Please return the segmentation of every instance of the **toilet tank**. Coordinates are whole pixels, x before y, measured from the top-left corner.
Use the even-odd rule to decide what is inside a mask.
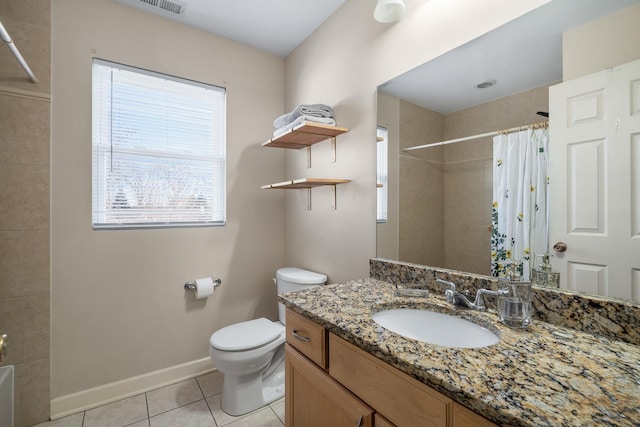
[[[279,269],[278,269],[276,274],[277,292],[279,294],[287,293],[320,286],[325,284],[327,280],[327,275],[292,267],[288,267]],[[285,324],[285,305],[279,302],[278,304],[279,312],[279,319],[282,324]]]

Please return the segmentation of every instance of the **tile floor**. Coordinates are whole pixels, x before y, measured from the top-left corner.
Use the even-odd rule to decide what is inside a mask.
[[[284,427],[284,398],[265,407],[240,417],[229,416],[221,408],[223,376],[220,372],[213,372],[190,380],[171,385],[56,420],[39,424],[33,427],[199,427]]]

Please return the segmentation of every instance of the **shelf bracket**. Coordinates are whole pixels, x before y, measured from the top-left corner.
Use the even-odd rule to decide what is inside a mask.
[[[332,209],[335,210],[337,209],[337,194],[336,185],[334,184],[335,185],[331,185],[332,197]]]
[[[311,146],[307,146],[307,168],[311,168]]]
[[[311,187],[307,188],[307,210],[311,211],[312,210],[312,206],[311,201],[312,200],[311,195]]]
[[[334,136],[332,137],[331,138],[331,162],[335,163],[336,161],[336,137]]]

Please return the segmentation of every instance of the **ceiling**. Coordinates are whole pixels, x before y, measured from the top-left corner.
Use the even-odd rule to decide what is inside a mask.
[[[446,114],[516,93],[562,80],[562,33],[639,1],[635,0],[554,0],[549,3],[427,63],[381,85],[380,90],[437,112]],[[479,90],[475,85],[489,80],[496,80],[496,85]]]
[[[284,57],[290,53],[343,4],[347,0],[115,0],[121,3],[163,16],[223,37]]]
[[[466,108],[530,89],[562,80],[562,33],[627,6],[640,0],[554,0],[499,28],[381,85],[382,91],[444,114]],[[347,0],[115,0],[123,3],[283,57],[287,56],[340,7]],[[486,89],[477,89],[476,84],[495,79],[496,85]],[[371,14],[375,4],[375,0],[354,0],[371,2]]]

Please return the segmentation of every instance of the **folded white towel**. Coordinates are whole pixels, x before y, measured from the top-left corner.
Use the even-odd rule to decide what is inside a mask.
[[[277,129],[281,128],[293,122],[299,117],[303,115],[328,118],[333,117],[333,111],[331,107],[325,104],[305,104],[299,105],[291,112],[283,115],[274,120],[274,127]]]
[[[317,117],[305,115],[301,115],[296,119],[292,122],[275,130],[272,137],[277,138],[291,129],[301,124],[306,121],[324,124],[332,126],[335,126],[336,123],[334,119],[329,117]]]

